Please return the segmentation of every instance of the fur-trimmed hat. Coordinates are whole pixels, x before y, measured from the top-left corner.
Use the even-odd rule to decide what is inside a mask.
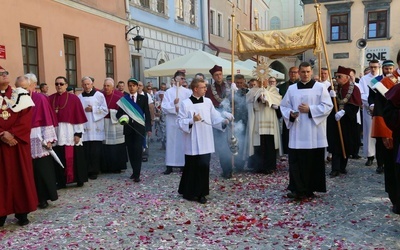
[[[209,70],[210,74],[212,75],[216,72],[221,71],[222,73],[222,67],[217,65],[213,65],[215,66]]]
[[[336,73],[338,73],[350,76],[351,69],[349,68],[344,67],[340,66],[338,66],[338,69]]]

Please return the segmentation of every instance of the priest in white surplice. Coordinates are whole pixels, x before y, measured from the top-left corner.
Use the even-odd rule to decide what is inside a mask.
[[[248,137],[249,139],[253,136],[259,136],[254,140],[250,140],[253,142],[259,142],[251,145],[255,148],[248,150],[255,153],[249,164],[252,164],[251,168],[255,169],[256,172],[266,174],[271,174],[276,168],[276,150],[280,148],[281,144],[280,141],[279,122],[276,113],[276,111],[279,107],[282,98],[276,87],[276,79],[271,76],[268,80],[264,80],[262,88],[254,88],[248,93],[246,97],[252,104],[248,105],[249,118],[253,119],[253,121],[249,122]]]
[[[102,143],[105,138],[105,130],[104,117],[109,113],[104,95],[93,87],[93,83],[90,77],[86,76],[82,78],[82,87],[84,91],[78,96],[84,109],[88,121],[84,125],[83,143],[88,170],[89,179],[97,179],[97,175],[99,174],[102,156]]]
[[[195,201],[203,204],[207,202],[206,196],[209,194],[209,168],[211,153],[215,152],[214,144],[213,127],[222,131],[230,121],[223,118],[219,112],[215,109],[211,100],[204,96],[206,91],[206,85],[203,79],[194,79],[191,84],[191,88],[194,94],[188,99],[181,102],[178,118],[178,123],[179,127],[184,133],[183,141],[180,142],[184,145],[185,160],[185,164],[178,191],[182,195],[184,199]]]
[[[371,71],[367,74],[362,77],[359,82],[359,88],[361,93],[361,97],[363,104],[362,114],[363,138],[363,153],[366,158],[367,156],[367,162],[364,164],[367,166],[371,166],[375,157],[375,153],[376,149],[375,150],[376,139],[371,137],[372,123],[372,118],[368,101],[369,91],[371,80],[379,75],[380,64],[378,60],[370,60],[369,65]]]
[[[311,79],[312,73],[311,64],[304,62],[299,65],[300,81],[290,86],[289,87],[286,94],[282,101],[280,106],[284,120],[289,130],[289,184],[288,189],[292,192],[287,195],[290,198],[300,199],[314,196],[314,192],[326,192],[326,183],[325,170],[324,151],[327,146],[326,125],[327,118],[333,107],[330,96],[325,86]]]
[[[177,119],[179,111],[179,103],[187,99],[191,96],[191,91],[188,89],[182,86],[185,81],[185,73],[182,71],[177,71],[174,76],[175,84],[174,86],[170,88],[165,92],[163,100],[161,104],[162,111],[165,115],[166,119],[166,151],[165,158],[166,170],[163,174],[169,174],[173,171],[172,168],[177,167],[182,168],[185,162],[184,155],[184,146],[182,142],[183,138],[183,132],[179,128],[177,124]]]

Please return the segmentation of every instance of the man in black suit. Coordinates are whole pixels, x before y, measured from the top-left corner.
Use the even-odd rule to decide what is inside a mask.
[[[147,96],[138,94],[138,80],[131,78],[128,81],[129,94],[122,97],[118,103],[119,107],[116,117],[119,119],[123,116],[127,118],[124,128],[125,141],[128,151],[129,160],[130,160],[133,171],[133,173],[130,178],[134,180],[134,182],[140,182],[140,175],[142,160],[142,155],[143,151],[142,148],[145,138],[146,133],[151,137],[151,120]]]

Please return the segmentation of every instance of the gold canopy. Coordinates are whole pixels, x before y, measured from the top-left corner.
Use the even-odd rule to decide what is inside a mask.
[[[318,21],[310,24],[281,30],[257,31],[237,31],[237,43],[238,45],[237,54],[240,60],[245,60],[257,55],[264,56],[273,59],[300,54],[309,49],[314,49],[314,53],[320,51],[320,37],[318,25]]]

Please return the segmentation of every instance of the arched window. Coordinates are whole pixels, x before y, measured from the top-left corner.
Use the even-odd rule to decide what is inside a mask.
[[[279,18],[275,16],[271,18],[270,21],[270,30],[279,30],[281,27],[281,23],[280,18]]]

